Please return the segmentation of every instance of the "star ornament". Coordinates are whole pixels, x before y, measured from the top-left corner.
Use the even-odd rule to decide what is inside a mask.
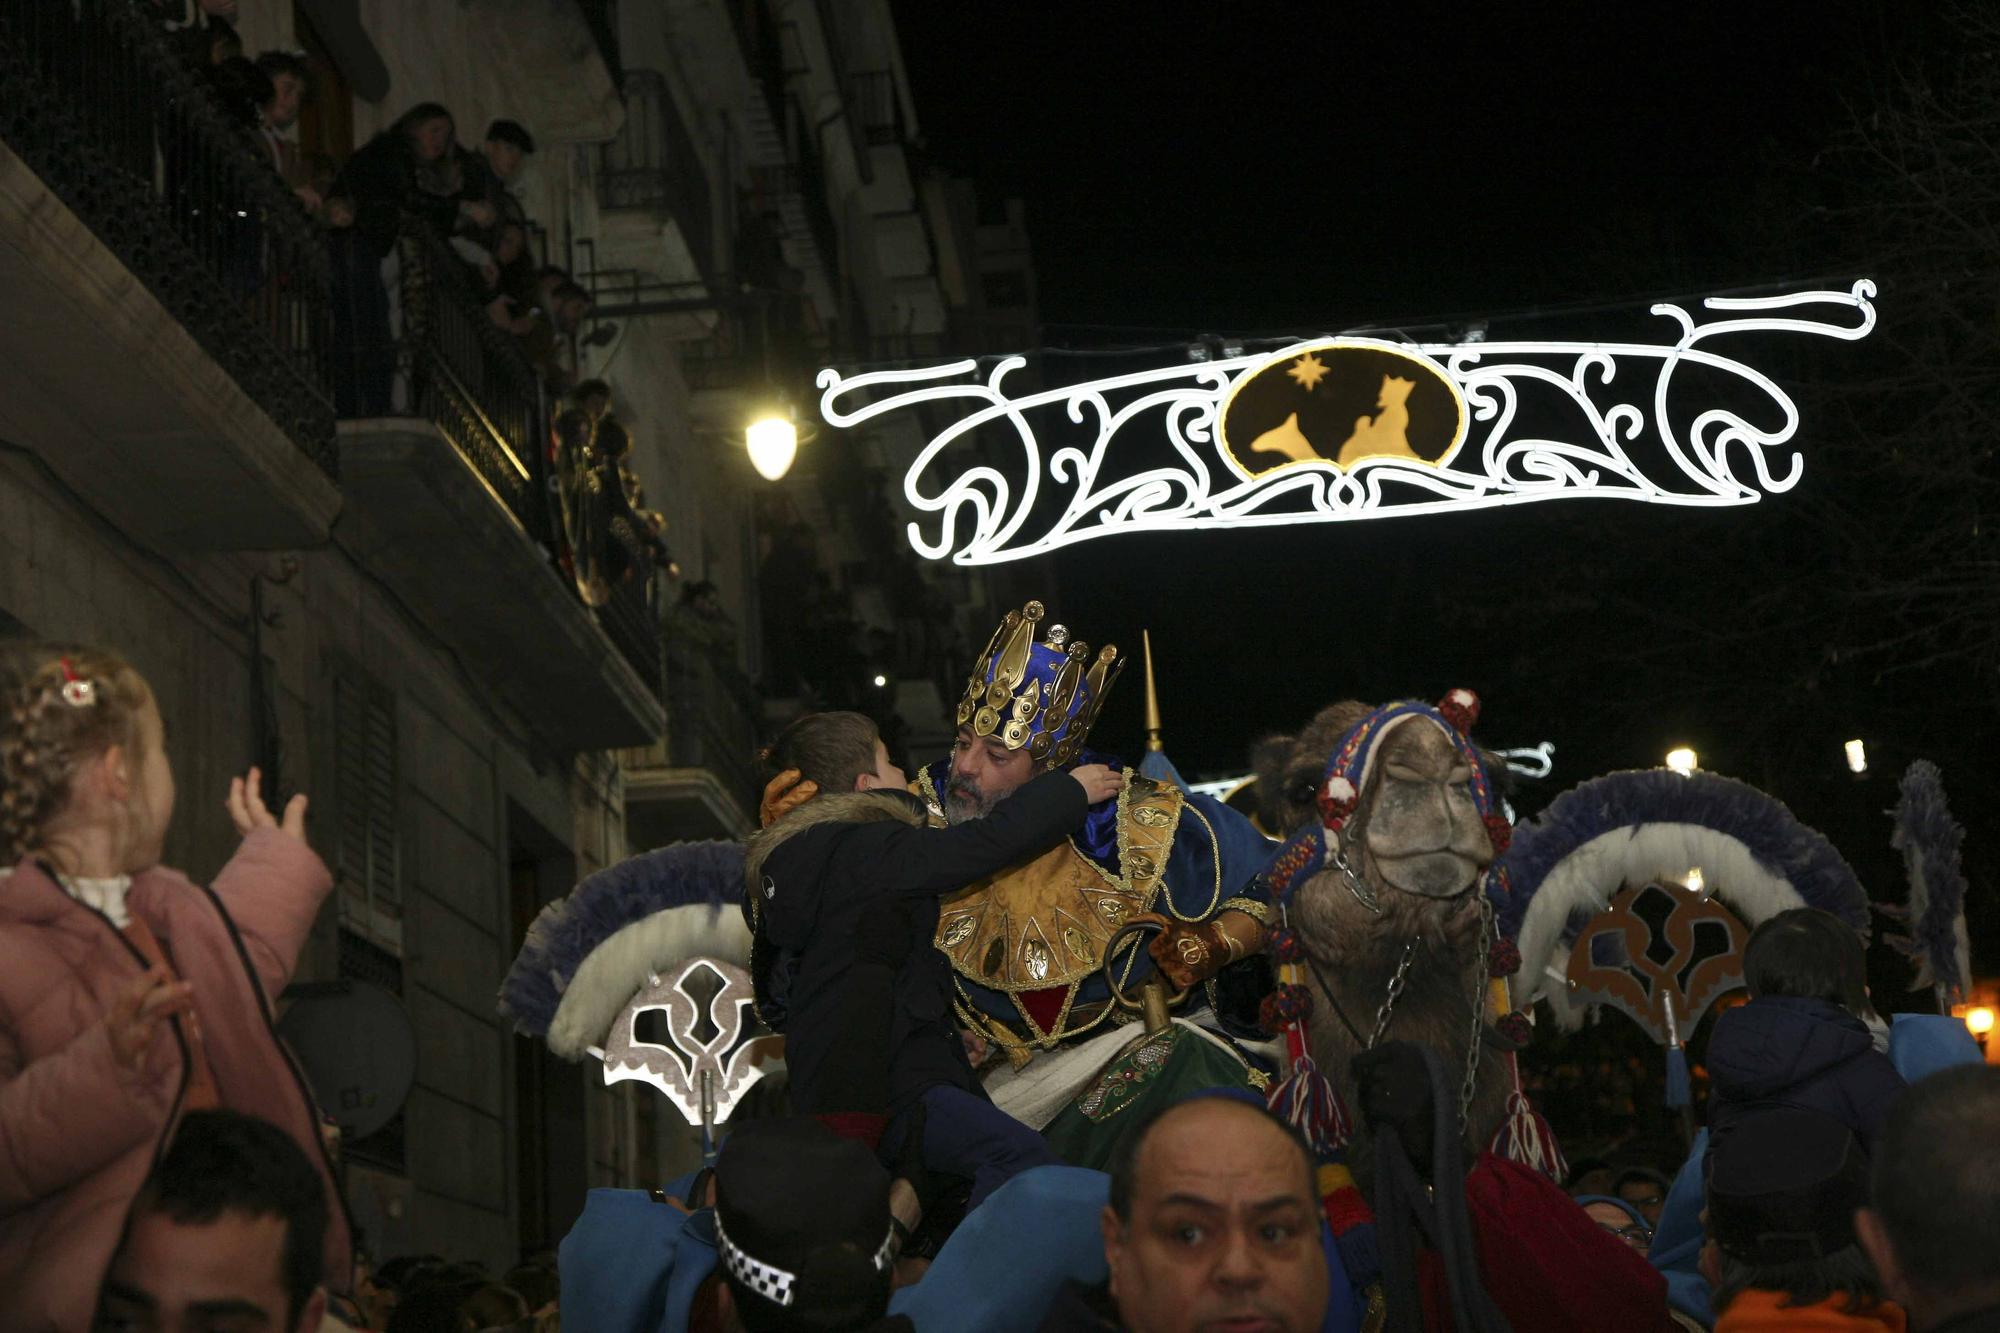
[[[1307,391],[1311,391],[1327,375],[1327,366],[1315,355],[1307,354],[1294,361],[1285,372]]]

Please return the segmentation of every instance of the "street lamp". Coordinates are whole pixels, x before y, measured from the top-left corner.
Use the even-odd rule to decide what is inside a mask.
[[[1846,761],[1851,773],[1858,776],[1867,774],[1868,766],[1864,741],[1860,739],[1853,739],[1845,742],[1844,746]]]
[[[798,444],[798,430],[789,415],[773,411],[761,415],[747,427],[745,438],[750,461],[759,475],[770,481],[777,481],[787,473],[796,456]]]
[[[1692,748],[1681,746],[1669,751],[1665,757],[1665,764],[1668,769],[1683,776],[1690,776],[1698,768],[1698,756]]]

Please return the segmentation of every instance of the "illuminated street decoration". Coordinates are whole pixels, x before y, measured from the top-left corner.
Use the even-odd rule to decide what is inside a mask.
[[[1691,506],[1743,505],[1796,486],[1804,464],[1787,445],[1800,425],[1796,404],[1775,381],[1712,344],[1743,333],[1803,333],[1856,341],[1873,330],[1875,286],[1861,279],[1849,290],[1704,300],[1701,320],[1677,304],[1654,305],[1678,333],[1661,343],[1489,341],[1403,345],[1363,338],[1309,339],[1278,352],[1180,364],[1051,389],[1012,389],[1026,357],[1005,357],[982,378],[975,360],[912,369],[819,374],[822,416],[837,428],[925,405],[963,410],[920,451],[905,477],[905,499],[930,519],[909,525],[912,546],[924,557],[973,566],[1019,559],[1115,533],[1296,524],[1475,509],[1582,495]],[[1706,372],[1699,385],[1675,389],[1676,375],[1690,365]],[[978,437],[985,452],[953,449]]]

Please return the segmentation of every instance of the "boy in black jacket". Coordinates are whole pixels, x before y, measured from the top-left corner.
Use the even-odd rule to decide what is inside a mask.
[[[1047,773],[1031,781],[984,819],[932,830],[868,718],[852,713],[820,713],[794,721],[772,747],[771,760],[817,783],[820,793],[751,839],[746,859],[746,897],[754,930],[753,969],[760,1008],[773,1025],[784,1024],[793,1103],[798,1110],[822,1115],[870,1111],[848,1093],[871,1085],[866,1070],[852,1068],[874,1050],[887,1064],[891,1145],[920,1104],[925,1165],[971,1179],[973,1206],[1020,1169],[1056,1161],[1037,1133],[992,1107],[973,1071],[952,1016],[950,964],[933,946],[940,898],[1040,852],[1081,824],[1090,805],[1121,790],[1124,778],[1101,764]],[[858,961],[895,965],[886,1032],[853,1033],[845,989]]]

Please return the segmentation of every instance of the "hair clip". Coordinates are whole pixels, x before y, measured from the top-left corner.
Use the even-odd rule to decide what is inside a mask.
[[[61,697],[71,707],[85,707],[94,705],[97,700],[97,691],[94,683],[77,675],[69,658],[65,656],[59,661],[65,679],[61,689]]]

